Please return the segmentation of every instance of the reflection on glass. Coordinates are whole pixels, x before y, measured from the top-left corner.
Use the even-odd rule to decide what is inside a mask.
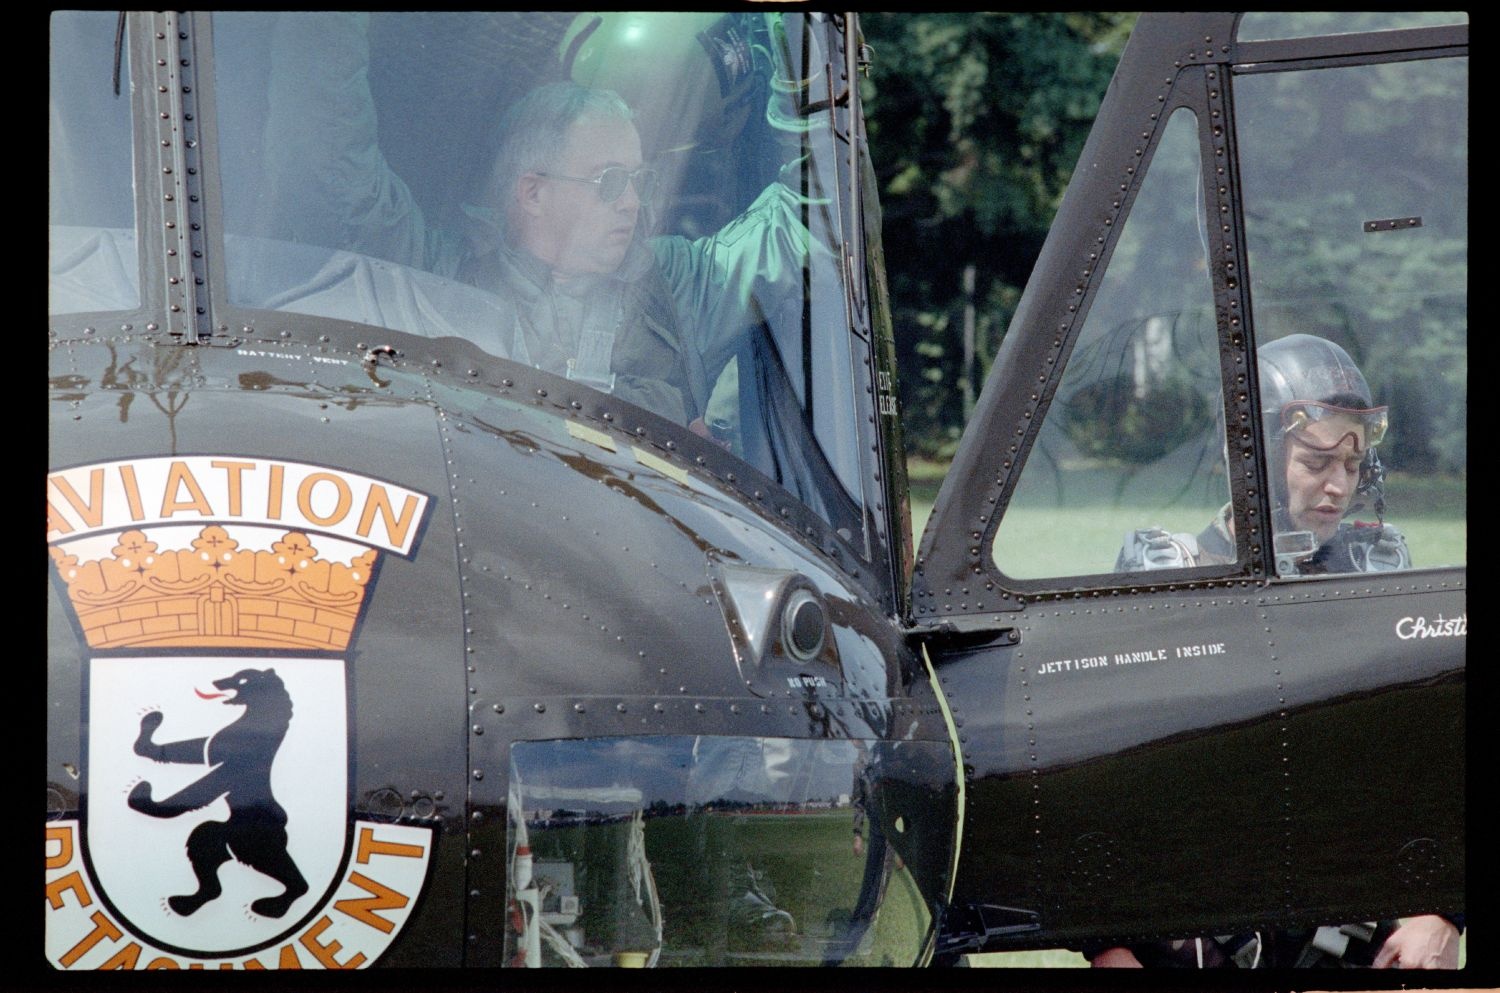
[[[49,314],[133,309],[140,303],[132,176],[131,83],[127,59],[122,61],[120,95],[114,93],[110,72],[115,60],[116,11],[57,11],[50,18],[49,158]]]
[[[522,742],[512,748],[510,850],[511,907],[504,951],[506,964],[657,966],[854,964],[913,965],[930,938],[933,914],[903,856],[921,818],[952,827],[939,803],[892,813],[904,790],[883,780],[880,742],[686,736]]]
[[[1418,567],[1463,564],[1466,554],[1467,329],[1467,59],[1455,58],[1246,76],[1234,80],[1254,323],[1260,347],[1295,334],[1315,335],[1343,349],[1368,383],[1371,403],[1389,406],[1389,426],[1377,452],[1383,467],[1383,493],[1365,486],[1345,521],[1377,523],[1385,516],[1404,533],[1412,563]],[[1272,481],[1281,480],[1283,466],[1271,465]]]
[[[993,551],[997,565],[1009,576],[1025,579],[1103,574],[1116,571],[1122,538],[1148,525],[1171,532],[1198,529],[1228,501],[1218,347],[1208,272],[1196,118],[1184,107],[1173,112],[1109,263],[997,534]]]
[[[1299,38],[1387,30],[1429,27],[1469,23],[1467,12],[1389,11],[1361,12],[1315,12],[1271,11],[1267,12],[1248,12],[1243,14],[1236,31],[1237,41],[1248,41]]]
[[[720,444],[770,476],[860,543],[859,473],[840,248],[845,239],[836,198],[847,157],[827,105],[826,27],[803,14],[346,13],[222,14],[215,17],[216,78],[223,154],[229,293],[235,304],[356,321],[422,336],[464,338],[487,353],[607,392]]]

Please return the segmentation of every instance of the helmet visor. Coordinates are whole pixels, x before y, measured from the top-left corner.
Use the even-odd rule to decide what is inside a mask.
[[[1376,446],[1383,441],[1388,427],[1388,406],[1360,409],[1346,408],[1315,401],[1294,401],[1283,406],[1280,417],[1283,434],[1316,449],[1325,450],[1336,448],[1348,437],[1354,436],[1356,451]]]

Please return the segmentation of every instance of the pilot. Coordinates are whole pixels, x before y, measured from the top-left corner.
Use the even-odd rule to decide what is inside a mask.
[[[1278,571],[1282,574],[1373,572],[1410,568],[1411,561],[1402,533],[1384,521],[1383,472],[1375,450],[1387,431],[1387,407],[1375,405],[1365,378],[1343,348],[1323,338],[1296,333],[1264,345],[1257,351],[1261,402],[1271,475]],[[1357,964],[1383,968],[1456,968],[1461,917],[1423,915],[1396,921],[1208,937],[1113,947],[1085,946],[1083,950],[1095,967],[1290,967]],[[1234,562],[1235,556],[1232,510],[1227,505],[1200,534],[1169,533],[1159,528],[1140,529],[1127,537],[1115,570],[1136,571]],[[1345,520],[1363,507],[1368,499],[1380,521],[1368,523]]]
[[[501,317],[496,326],[463,330],[486,351],[585,383],[709,435],[704,419],[710,388],[734,352],[738,334],[803,293],[803,273],[812,255],[829,256],[799,218],[805,200],[791,186],[794,162],[741,214],[717,233],[696,239],[647,236],[649,207],[656,187],[631,110],[615,92],[562,82],[540,86],[513,104],[499,123],[499,148],[484,205],[464,207],[472,230],[454,231],[429,223],[408,186],[387,162],[379,147],[375,106],[369,84],[368,14],[322,13],[288,18],[276,33],[266,145],[274,154],[271,200],[283,216],[281,236],[375,256],[476,285],[497,295]],[[363,19],[362,30],[318,30],[304,18]]]
[[[1374,405],[1366,381],[1345,350],[1330,340],[1296,333],[1261,346],[1258,361],[1263,423],[1271,472],[1275,540],[1280,574],[1375,572],[1410,568],[1411,562],[1405,539],[1395,527],[1384,523],[1383,469],[1375,449],[1387,433],[1387,407]],[[1199,535],[1146,528],[1129,534],[1116,562],[1116,572],[1231,563],[1235,560],[1232,508],[1228,503]],[[1345,519],[1367,505],[1372,503],[1378,522],[1352,522]]]

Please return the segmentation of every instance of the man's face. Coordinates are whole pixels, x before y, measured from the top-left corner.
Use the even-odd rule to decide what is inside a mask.
[[[1365,443],[1365,427],[1353,418],[1333,417],[1308,424],[1286,437],[1288,510],[1295,529],[1311,531],[1320,544],[1333,537],[1355,494]]]
[[[535,237],[531,250],[562,278],[586,274],[611,273],[619,267],[631,242],[641,203],[633,182],[613,203],[602,202],[598,186],[532,174],[535,185]],[[553,176],[592,180],[598,178],[605,168],[613,166],[635,171],[643,165],[641,143],[635,127],[629,121],[585,115],[569,127],[562,153],[547,171]]]

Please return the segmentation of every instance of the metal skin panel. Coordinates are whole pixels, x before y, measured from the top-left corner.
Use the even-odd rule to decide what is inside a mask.
[[[505,807],[511,741],[664,733],[920,740],[948,745],[947,729],[923,668],[896,626],[838,562],[744,506],[736,493],[667,448],[646,448],[637,435],[537,397],[557,380],[516,370],[511,389],[480,386],[390,357],[367,363],[362,352],[332,345],[309,347],[284,339],[227,349],[166,346],[121,337],[53,344],[51,458],[55,468],[176,454],[288,461],[373,477],[432,498],[413,556],[385,555],[350,651],[352,814],[439,826],[431,875],[415,912],[380,965],[499,965],[505,902]],[[722,560],[799,572],[820,591],[827,609],[838,676],[765,696],[745,686],[712,581],[710,553]],[[59,816],[88,804],[64,769],[81,767],[80,672],[88,652],[56,581],[49,602],[49,809]],[[881,817],[906,824],[908,860],[938,904],[946,893],[952,862],[953,765],[920,760],[886,802]]]
[[[1420,911],[1460,912],[1465,905],[1465,821],[1466,582],[1461,570],[1279,584],[1262,603],[1279,694],[1286,699],[1281,800],[1285,821],[1286,902],[1288,910],[1332,920],[1340,907],[1357,903],[1381,918]],[[1357,833],[1347,831],[1347,823],[1362,825]]]
[[[1278,772],[1275,681],[1256,624],[1252,598],[1206,594],[1198,597],[1114,597],[1028,607],[1019,626],[1019,646],[987,648],[946,656],[938,672],[960,726],[968,799],[955,905],[997,905],[1029,912],[1031,925],[993,936],[988,948],[1052,947],[1106,934],[1138,938],[1250,923],[1276,907],[1266,904],[1264,881],[1274,871],[1281,826],[1263,804]]]
[[[954,905],[1015,907],[1010,930],[992,935],[987,950],[1056,946],[1106,938],[1123,941],[1464,909],[1464,728],[1466,609],[1462,575],[1451,571],[1371,580],[1359,577],[1282,584],[1259,596],[1117,597],[1029,607],[1019,628],[1020,646],[950,652],[938,671],[960,729],[968,800]]]

